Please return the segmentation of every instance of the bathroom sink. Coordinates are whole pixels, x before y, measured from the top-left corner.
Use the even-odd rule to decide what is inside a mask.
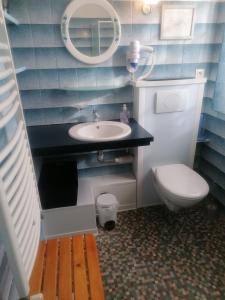
[[[109,141],[118,140],[123,138],[127,136],[131,133],[131,129],[129,125],[120,122],[112,121],[101,121],[97,122],[83,123],[76,125],[72,126],[69,130],[69,134],[72,138],[85,141],[95,141],[99,142],[104,141]]]

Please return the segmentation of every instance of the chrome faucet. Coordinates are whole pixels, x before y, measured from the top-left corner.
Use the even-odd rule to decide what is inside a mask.
[[[100,116],[96,110],[97,109],[93,109],[93,121],[95,122],[99,122],[100,120]]]

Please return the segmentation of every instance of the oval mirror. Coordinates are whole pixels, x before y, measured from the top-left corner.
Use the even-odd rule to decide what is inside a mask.
[[[105,61],[111,57],[118,47],[121,35],[121,27],[118,16],[112,5],[105,0],[74,0],[67,6],[62,18],[61,27],[62,38],[68,51],[76,58],[81,61],[88,64],[97,64]]]

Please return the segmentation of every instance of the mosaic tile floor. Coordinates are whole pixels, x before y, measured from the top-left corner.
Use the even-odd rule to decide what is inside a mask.
[[[222,207],[219,208],[220,213],[209,214],[207,202],[194,208],[180,212],[176,214],[171,213],[163,206],[152,207],[125,212],[119,214],[117,227],[111,233],[101,230],[97,238],[101,266],[106,296],[106,300],[129,300],[174,299],[178,300],[185,299],[225,299],[225,215]]]

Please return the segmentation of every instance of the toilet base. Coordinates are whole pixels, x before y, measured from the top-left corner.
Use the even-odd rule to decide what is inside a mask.
[[[156,184],[155,183],[155,179],[154,182],[154,186],[157,193],[159,197],[162,201],[167,207],[170,211],[174,212],[178,212],[181,208],[182,207],[179,207],[169,201],[168,200],[161,192],[158,188]]]
[[[161,198],[162,200],[169,210],[173,212],[177,212],[182,208],[180,207],[179,207],[170,202],[166,199],[162,199],[162,196]]]

